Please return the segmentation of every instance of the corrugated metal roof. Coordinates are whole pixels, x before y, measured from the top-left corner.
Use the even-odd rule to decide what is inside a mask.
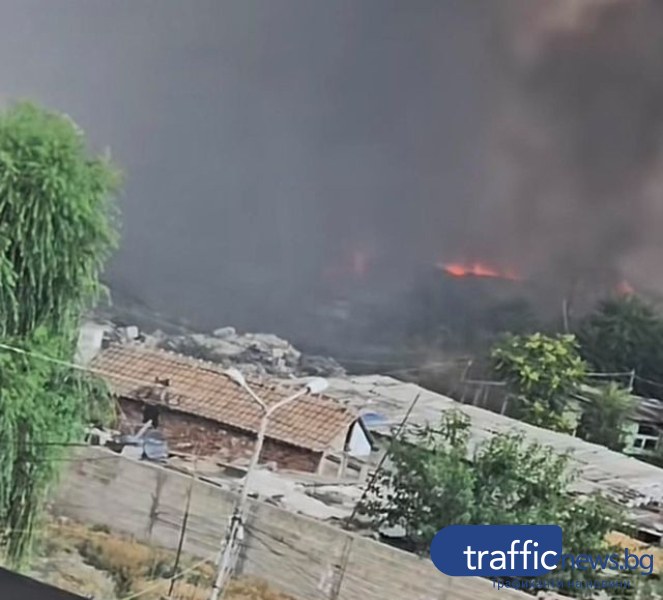
[[[257,432],[261,417],[261,410],[242,388],[228,378],[218,365],[169,352],[132,345],[117,344],[104,350],[93,359],[91,367],[103,373],[114,394],[137,401],[162,403],[172,410],[198,416],[250,432]],[[328,449],[333,440],[358,418],[354,410],[328,397],[305,395],[277,410],[269,421],[267,437],[311,450],[322,451]],[[267,385],[262,382],[250,382],[251,387],[269,406],[293,393],[293,389],[283,384]],[[166,387],[157,383],[169,380]]]
[[[643,422],[655,424],[659,426],[663,426],[663,402],[657,399],[649,398],[639,398],[634,413],[634,419]]]
[[[645,398],[634,394],[630,394],[630,398],[633,404],[633,410],[629,418],[634,421],[655,424],[660,426],[663,425],[663,402],[654,398]],[[580,387],[580,393],[573,395],[576,399],[587,403],[591,397],[600,397],[600,387],[583,384]]]
[[[392,429],[400,424],[414,398],[421,394],[408,420],[409,425],[437,424],[441,411],[454,408],[466,414],[471,419],[471,444],[473,445],[492,436],[515,431],[523,432],[527,440],[551,446],[559,453],[569,453],[572,467],[579,473],[574,490],[585,493],[598,491],[629,506],[644,505],[653,501],[663,502],[663,470],[635,459],[568,435],[533,426],[471,405],[461,404],[446,396],[386,376],[371,375],[340,379],[331,379],[328,394],[352,407],[360,413],[379,413],[385,419],[378,423],[367,423],[368,429],[377,434],[388,435]]]

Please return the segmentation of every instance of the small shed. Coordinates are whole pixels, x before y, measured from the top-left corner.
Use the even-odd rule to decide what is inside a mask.
[[[225,463],[246,463],[250,457],[263,413],[247,392],[231,380],[219,365],[174,353],[132,344],[114,344],[105,349],[94,358],[90,366],[105,380],[116,397],[124,419],[133,426],[149,421],[163,433],[171,449],[196,448],[201,455],[214,455]],[[372,447],[370,435],[358,414],[351,408],[327,396],[307,394],[275,411],[268,424],[261,462],[274,464],[281,469],[318,473],[333,471],[345,472],[347,460],[364,458],[370,454]],[[251,381],[251,386],[268,406],[290,397],[297,382],[273,380]]]

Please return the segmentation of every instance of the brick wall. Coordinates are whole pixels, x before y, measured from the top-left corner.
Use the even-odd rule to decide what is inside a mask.
[[[164,434],[172,450],[207,455],[216,455],[221,462],[248,462],[253,451],[255,437],[246,433],[226,427],[222,427],[219,423],[195,416],[176,412],[160,407],[158,429]],[[314,472],[318,469],[322,456],[318,453],[279,442],[275,440],[266,439],[261,454],[260,463],[273,462],[280,469]],[[121,429],[135,431],[143,422],[143,403],[120,398],[119,402],[122,413]]]
[[[276,464],[278,468],[283,469],[307,472],[316,472],[320,464],[322,457],[322,453],[317,453],[303,449],[298,448],[267,439],[264,443],[261,453],[260,461],[266,463],[272,462]]]

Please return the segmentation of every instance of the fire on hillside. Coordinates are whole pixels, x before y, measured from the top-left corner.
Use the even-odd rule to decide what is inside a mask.
[[[519,281],[523,278],[512,269],[501,269],[486,263],[476,261],[474,262],[460,262],[438,263],[435,265],[447,274],[456,277],[480,277],[504,279],[515,281]]]

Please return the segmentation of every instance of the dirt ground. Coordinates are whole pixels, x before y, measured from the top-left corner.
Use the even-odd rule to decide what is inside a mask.
[[[168,597],[175,560],[175,553],[151,547],[127,537],[111,534],[106,528],[90,527],[68,520],[48,524],[43,528],[29,575],[81,596],[109,600],[122,600],[135,594],[140,594],[140,600],[161,600]],[[180,560],[179,577],[174,582],[172,600],[208,600],[215,567],[209,563],[200,564],[196,559],[183,555]],[[223,600],[296,600],[271,588],[267,582],[251,579],[241,578],[231,582]]]

